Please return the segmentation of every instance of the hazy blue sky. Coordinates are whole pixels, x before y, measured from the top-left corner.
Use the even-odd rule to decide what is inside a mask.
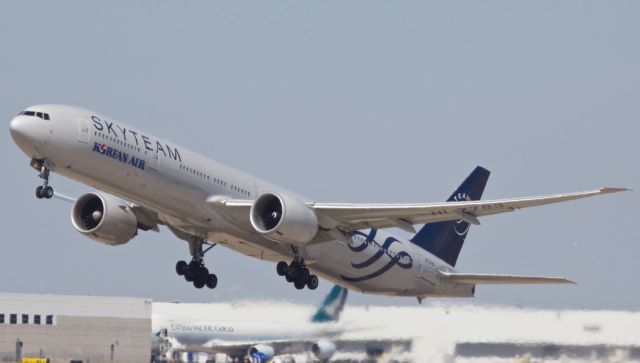
[[[321,1],[189,1],[170,2],[8,1],[0,3],[0,113],[7,124],[0,142],[3,166],[1,228],[0,291],[142,296],[160,300],[215,301],[250,297],[318,302],[331,285],[325,281],[317,291],[297,291],[275,273],[275,266],[219,247],[207,255],[207,263],[221,279],[217,290],[196,290],[173,272],[176,260],[188,258],[187,244],[166,231],[142,233],[126,246],[110,247],[88,240],[73,229],[69,219],[70,204],[58,200],[37,201],[33,189],[40,182],[24,154],[12,143],[7,122],[27,105],[42,103],[64,103],[86,107],[157,134],[208,156],[323,202],[408,202],[444,200],[476,164],[492,170],[485,198],[511,197],[590,189],[605,185],[639,187],[638,140],[640,133],[640,1]],[[576,286],[503,286],[478,288],[475,302],[563,308],[639,308],[638,265],[640,254],[638,191],[485,218],[482,226],[472,228],[457,265],[461,271],[566,276],[580,283]],[[351,304],[416,304],[414,299],[377,297],[353,293]],[[59,191],[76,196],[88,190],[84,185],[54,176],[52,183]]]

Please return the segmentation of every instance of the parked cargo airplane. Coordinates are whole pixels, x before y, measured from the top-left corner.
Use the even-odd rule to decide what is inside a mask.
[[[347,329],[338,322],[347,298],[347,290],[337,284],[331,290],[317,310],[310,318],[310,322],[289,323],[269,321],[238,321],[228,320],[220,321],[198,314],[197,318],[165,313],[161,314],[154,313],[152,319],[152,329],[154,333],[152,340],[152,345],[160,359],[172,357],[175,353],[184,352],[224,353],[233,358],[253,357],[256,353],[270,360],[277,354],[310,352],[316,359],[327,360],[335,353],[337,344],[345,344],[335,338]],[[371,344],[377,343],[371,340]]]
[[[217,277],[204,266],[204,254],[218,243],[253,257],[277,262],[277,273],[299,288],[317,288],[319,276],[351,289],[365,293],[423,298],[433,296],[473,297],[476,284],[572,283],[564,278],[458,273],[454,268],[470,225],[479,223],[479,217],[530,207],[621,191],[626,189],[612,188],[536,197],[479,201],[490,173],[478,166],[445,203],[385,204],[352,204],[316,202],[206,158],[179,146],[110,118],[82,108],[57,105],[37,105],[28,108],[10,121],[10,132],[15,142],[26,154],[44,182],[36,190],[37,198],[51,198],[54,194],[48,180],[52,171],[103,191],[84,194],[75,201],[71,213],[72,223],[79,232],[94,240],[111,245],[128,243],[141,230],[158,230],[158,225],[165,225],[179,238],[188,242],[192,258],[190,262],[178,261],[176,272],[199,288],[217,286]],[[381,229],[395,227],[416,234],[410,239],[395,237]],[[415,224],[425,224],[416,233]]]

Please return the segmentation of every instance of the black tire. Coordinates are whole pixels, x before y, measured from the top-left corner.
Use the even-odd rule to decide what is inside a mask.
[[[287,271],[290,276],[295,279],[296,278],[300,275],[301,271],[301,266],[296,262],[292,262],[288,267]]]
[[[206,282],[199,278],[197,280],[196,278],[193,282],[194,287],[198,288],[196,289],[201,289],[205,286]]]
[[[197,261],[193,261],[193,259],[188,265],[188,270],[187,270],[190,275],[194,276],[194,277],[198,275],[198,272],[201,266]]]
[[[309,270],[305,267],[304,266],[301,270],[299,278],[302,281],[307,282],[310,276],[311,275]]]
[[[54,193],[53,188],[49,186],[48,186],[43,189],[43,194],[46,199],[50,199],[53,197]]]
[[[194,286],[199,289],[205,286],[207,282],[209,276],[209,272],[207,268],[203,266],[198,270],[198,271],[193,281],[194,282]]]
[[[289,275],[291,274],[286,274],[285,277],[286,281],[290,283],[294,281],[294,279]]]
[[[300,290],[304,289],[305,285],[305,282],[298,279],[297,278],[294,282],[294,285],[296,289]]]
[[[214,274],[209,274],[206,282],[206,286],[210,289],[214,289],[217,285],[217,276]]]
[[[181,276],[184,276],[187,271],[188,267],[188,265],[185,261],[181,260],[176,263],[176,273]]]
[[[202,279],[206,281],[209,275],[209,271],[206,267],[202,266],[198,271],[197,276]]]
[[[194,278],[188,270],[187,273],[184,274],[184,277],[187,282],[193,282],[194,280]]]
[[[314,290],[318,287],[319,283],[319,280],[317,276],[315,275],[310,275],[308,279],[306,284],[307,286],[310,290]]]
[[[288,266],[286,262],[282,261],[278,262],[278,263],[276,267],[277,273],[280,276],[284,276],[287,272]]]
[[[44,197],[43,190],[44,188],[42,186],[38,186],[35,193],[37,198],[40,199],[42,199]]]

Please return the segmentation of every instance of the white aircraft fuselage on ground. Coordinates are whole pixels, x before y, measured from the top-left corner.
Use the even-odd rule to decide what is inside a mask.
[[[11,121],[10,130],[14,141],[27,155],[46,183],[37,192],[38,197],[51,197],[54,193],[48,185],[49,170],[121,198],[124,202],[104,193],[87,193],[76,200],[72,210],[72,222],[78,231],[95,240],[112,245],[127,243],[140,230],[157,229],[158,225],[165,225],[180,238],[188,241],[193,259],[189,264],[182,261],[176,266],[178,273],[199,287],[216,285],[203,262],[203,247],[212,241],[252,257],[278,262],[278,272],[299,288],[318,286],[316,275],[356,291],[375,294],[422,297],[433,296],[472,297],[477,283],[568,283],[566,279],[496,275],[460,274],[453,269],[470,224],[479,224],[477,217],[622,190],[610,188],[541,197],[478,201],[490,172],[478,167],[448,201],[443,203],[393,204],[353,204],[319,203],[214,161],[173,143],[105,116],[82,108],[58,105],[31,106]],[[381,229],[394,226],[415,233],[413,225],[425,223],[411,240],[394,236]]]
[[[223,353],[233,358],[253,357],[256,352],[271,360],[276,354],[289,353],[310,353],[319,360],[328,360],[335,352],[338,346],[344,345],[339,335],[351,329],[338,322],[348,295],[347,289],[337,285],[332,288],[316,311],[310,317],[308,321],[273,320],[267,313],[262,320],[246,320],[230,319],[228,310],[221,313],[216,320],[207,311],[196,308],[189,316],[174,312],[172,304],[166,302],[163,312],[152,313],[152,349],[157,356],[169,358],[180,352]],[[376,346],[381,346],[374,341],[361,339],[360,343]],[[268,308],[256,304],[257,309]],[[178,303],[175,307],[182,307]],[[218,318],[224,315],[224,319]]]

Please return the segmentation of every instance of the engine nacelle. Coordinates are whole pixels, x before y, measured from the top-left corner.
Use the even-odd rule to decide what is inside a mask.
[[[255,353],[261,353],[262,357],[261,358],[265,359],[265,361],[271,360],[274,356],[275,355],[275,351],[273,347],[269,345],[265,344],[259,344],[252,346],[248,349],[247,354],[247,355],[250,359],[253,358]]]
[[[311,351],[316,358],[320,360],[327,360],[331,358],[336,351],[336,347],[335,343],[331,341],[326,339],[322,339],[315,343],[311,347]]]
[[[92,192],[83,195],[74,203],[71,213],[71,219],[74,226],[80,233],[96,241],[110,245],[119,245],[124,244],[131,240],[137,233],[138,223],[134,213],[129,206],[125,205],[115,197]]]
[[[314,211],[302,202],[290,196],[272,193],[265,193],[258,197],[251,208],[250,215],[250,221],[255,230],[276,242],[294,245],[304,245],[311,241],[316,235],[318,231],[318,220]]]

